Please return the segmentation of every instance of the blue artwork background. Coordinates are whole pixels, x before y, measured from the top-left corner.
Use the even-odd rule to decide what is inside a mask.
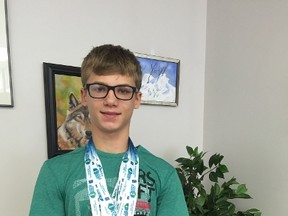
[[[151,72],[151,68],[149,67],[153,64],[157,64],[158,67],[165,67],[167,64],[167,68],[165,72],[166,76],[169,78],[169,82],[172,86],[176,87],[177,83],[177,78],[178,68],[177,70],[178,64],[174,62],[163,61],[154,59],[150,59],[141,57],[137,57],[137,58],[140,63],[142,71],[142,76],[143,78],[144,74],[150,74]]]

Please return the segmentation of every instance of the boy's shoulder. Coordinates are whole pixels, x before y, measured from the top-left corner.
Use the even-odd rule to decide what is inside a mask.
[[[145,148],[143,146],[139,145],[137,147],[140,163],[145,164],[152,167],[162,169],[175,169],[172,165],[165,160],[155,155]]]
[[[58,155],[45,161],[45,163],[46,165],[54,167],[55,166],[59,167],[60,166],[67,166],[73,164],[78,163],[82,161],[84,162],[84,155],[85,149],[84,147],[80,147],[70,152],[64,154]]]

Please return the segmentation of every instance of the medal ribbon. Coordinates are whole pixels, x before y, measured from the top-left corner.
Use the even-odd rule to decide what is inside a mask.
[[[134,214],[137,198],[138,183],[139,169],[139,159],[138,155],[137,150],[130,139],[128,143],[128,151],[124,155],[122,159],[118,176],[118,179],[111,197],[107,188],[107,187],[103,169],[100,159],[97,153],[92,139],[91,138],[85,148],[85,154],[84,158],[86,173],[87,185],[91,208],[92,214],[94,216],[133,216]]]

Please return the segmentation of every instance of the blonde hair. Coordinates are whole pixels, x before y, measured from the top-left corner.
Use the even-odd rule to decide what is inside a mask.
[[[137,89],[140,90],[142,81],[142,74],[141,67],[139,62],[135,56],[131,51],[120,46],[110,45],[112,44],[107,44],[93,48],[84,59],[81,66],[81,75],[82,85],[85,86],[89,76],[93,73],[97,75],[104,75],[115,74],[126,75],[133,78]]]

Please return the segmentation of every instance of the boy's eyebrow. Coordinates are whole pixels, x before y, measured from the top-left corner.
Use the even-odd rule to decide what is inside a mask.
[[[131,87],[135,86],[127,83],[122,83],[115,85],[108,85],[108,84],[104,82],[100,82],[96,81],[97,82],[87,83],[88,84],[99,84],[112,87],[115,86],[133,86]]]

